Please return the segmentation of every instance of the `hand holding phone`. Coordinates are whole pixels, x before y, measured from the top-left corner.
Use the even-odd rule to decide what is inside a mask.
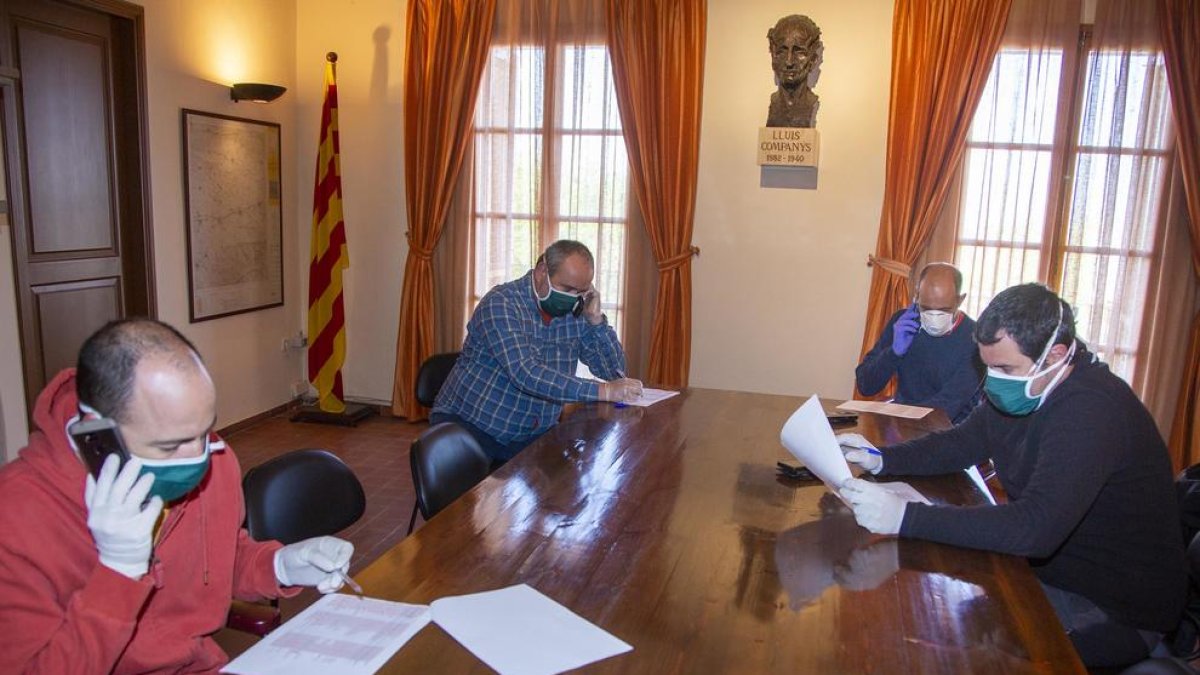
[[[163,500],[157,496],[147,498],[154,480],[152,474],[141,474],[141,461],[136,459],[128,460],[119,471],[116,454],[109,454],[103,464],[98,476],[87,476],[84,498],[88,510],[87,525],[95,543],[100,563],[132,579],[139,579],[147,573],[153,548],[153,529],[163,509]]]
[[[904,356],[911,345],[920,327],[920,316],[916,301],[894,322],[893,328],[892,351],[898,356]]]
[[[108,418],[81,420],[70,425],[68,431],[78,450],[93,477],[98,477],[108,455],[116,455],[119,459],[118,472],[129,461],[130,455],[124,444],[115,420]]]

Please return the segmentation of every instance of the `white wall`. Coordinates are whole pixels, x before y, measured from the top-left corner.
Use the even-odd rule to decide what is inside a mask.
[[[812,0],[806,2],[710,0],[698,192],[694,240],[703,253],[694,260],[692,386],[761,392],[849,397],[860,346],[870,274],[864,260],[874,249],[882,200],[889,84],[892,4],[889,0]],[[822,31],[824,61],[815,92],[821,97],[816,127],[821,141],[819,178],[816,190],[762,188],[756,158],[757,129],[764,125],[773,82],[766,32],[779,18],[797,12],[811,17]]]
[[[282,352],[282,339],[299,330],[302,305],[300,270],[296,269],[298,215],[293,197],[301,190],[311,191],[311,184],[302,188],[296,176],[296,96],[294,92],[296,7],[294,0],[140,0],[145,9],[151,181],[158,316],[182,330],[202,352],[218,389],[218,426],[228,425],[286,402],[292,397],[291,384],[302,377],[301,352]],[[284,306],[193,324],[188,323],[186,252],[181,121],[181,107],[282,124]],[[289,92],[272,104],[234,103],[229,98],[229,84],[242,81],[268,82],[288,86]]]
[[[302,278],[302,291],[306,294],[315,159],[319,130],[325,54],[331,50],[338,53],[337,79],[344,217],[351,263],[343,279],[347,329],[347,357],[342,376],[348,398],[386,403],[391,401],[401,288],[407,251],[403,151],[403,79],[406,0],[359,0],[350,3],[321,0],[299,0],[296,34],[296,83],[300,108],[296,117],[299,191],[295,192],[301,243],[295,259]]]

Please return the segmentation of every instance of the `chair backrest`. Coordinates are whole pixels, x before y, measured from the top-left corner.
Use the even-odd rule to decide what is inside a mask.
[[[447,422],[431,426],[413,443],[410,452],[410,461],[418,508],[426,521],[489,475],[491,461],[474,438],[459,425]]]
[[[432,407],[443,384],[456,363],[460,353],[458,351],[433,355],[423,362],[418,372],[415,387],[415,398],[423,407]]]
[[[364,513],[366,500],[362,485],[349,467],[339,458],[328,451],[316,449],[303,449],[290,452],[270,460],[250,470],[243,479],[247,518],[247,529],[254,540],[275,540],[288,544],[313,537],[333,534],[356,522]]]

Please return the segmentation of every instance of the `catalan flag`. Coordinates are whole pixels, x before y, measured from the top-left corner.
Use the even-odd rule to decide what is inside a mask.
[[[308,378],[318,392],[320,410],[332,413],[342,413],[345,409],[341,372],[345,357],[345,321],[342,292],[342,270],[349,266],[349,262],[342,208],[337,111],[337,95],[335,66],[337,55],[331,51],[327,57],[324,83],[325,87],[315,179],[309,277],[308,330]]]

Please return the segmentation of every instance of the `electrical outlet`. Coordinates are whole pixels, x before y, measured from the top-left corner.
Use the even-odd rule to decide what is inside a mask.
[[[291,349],[304,349],[307,345],[307,338],[302,331],[299,331],[294,335],[283,339],[282,344],[282,351],[287,351]]]

